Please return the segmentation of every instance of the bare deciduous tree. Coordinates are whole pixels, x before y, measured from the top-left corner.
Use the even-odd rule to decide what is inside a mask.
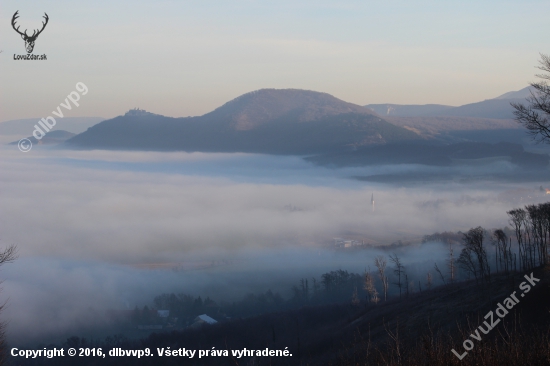
[[[368,298],[368,301],[377,304],[379,300],[378,293],[374,283],[374,278],[371,274],[370,272],[370,268],[369,267],[369,272],[365,271],[364,285],[364,289],[366,290]]]
[[[440,276],[443,283],[444,284],[446,283],[443,275],[439,268],[438,269],[437,263],[434,263],[434,268],[436,271]]]
[[[387,263],[387,262],[384,256],[377,256],[374,261],[376,266],[378,270],[380,279],[383,285],[384,295],[384,301],[387,301],[388,279],[386,275],[385,277],[385,271]]]
[[[469,229],[469,231],[463,235],[464,247],[459,258],[460,265],[469,272],[474,274],[477,282],[478,277],[485,281],[485,280],[489,279],[490,273],[490,269],[484,244],[485,230],[481,227]]]
[[[0,265],[13,262],[17,257],[17,247],[14,245],[10,245],[3,250],[0,254]],[[0,321],[0,365],[4,365],[7,361],[8,355],[6,348],[5,335],[5,323]],[[0,305],[0,312],[5,307],[5,303]]]
[[[527,98],[528,106],[518,103],[511,103],[515,110],[514,114],[518,122],[525,126],[529,133],[535,141],[550,143],[550,87],[546,81],[550,79],[550,74],[537,74],[536,76],[543,80],[530,84],[534,91],[531,92],[531,96]],[[542,54],[540,59],[538,68],[546,73],[550,73],[550,56]]]
[[[475,261],[473,256],[472,251],[465,248],[463,248],[459,257],[457,261],[461,269],[465,271],[469,280],[471,275],[473,275],[477,283],[478,279],[478,272]]]
[[[450,242],[449,240],[449,251],[448,264],[450,280],[451,283],[454,283],[455,279],[455,264],[454,251],[451,240]]]
[[[510,223],[514,226],[515,232],[516,237],[518,245],[520,266],[520,270],[524,270],[526,266],[525,259],[524,261],[526,251],[525,246],[525,242],[524,238],[525,232],[525,225],[527,214],[525,210],[520,208],[521,209],[514,209],[507,212],[510,218]]]
[[[544,265],[548,263],[549,254],[548,249],[550,234],[550,202],[534,205],[528,205],[524,208],[514,209],[506,213],[510,216],[510,223],[514,226],[516,239],[518,244],[519,264],[520,270],[526,270],[537,265]],[[515,258],[512,260],[512,254],[509,248],[507,255],[510,256],[509,263],[509,267],[512,268],[512,262],[515,266]]]
[[[493,233],[491,240],[492,244],[495,245],[496,256],[495,257],[495,264],[498,273],[499,267],[502,272],[503,269],[505,273],[508,273],[511,269],[512,254],[511,251],[511,245],[505,232],[500,229],[496,229]]]
[[[482,227],[476,227],[478,228],[470,229],[464,236],[465,245],[472,248],[472,251],[476,254],[478,262],[479,269],[481,274],[484,278],[488,277],[490,273],[490,269],[484,244],[483,239],[484,241],[485,231]]]
[[[397,276],[397,282],[393,282],[397,287],[398,285],[400,297],[401,299],[403,283],[401,279],[402,275],[403,277],[404,267],[401,262],[397,255],[394,253],[394,254],[389,256],[390,260],[394,265],[395,266],[394,271],[393,269],[395,275]]]

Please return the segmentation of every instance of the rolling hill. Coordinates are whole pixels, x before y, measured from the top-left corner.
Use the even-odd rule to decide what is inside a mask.
[[[513,108],[510,104],[512,102],[523,103],[530,94],[531,87],[527,87],[517,91],[509,92],[495,98],[456,107],[444,105],[431,104],[425,105],[410,105],[388,104],[371,104],[364,106],[382,116],[409,117],[420,117],[447,116],[466,117],[496,119],[514,119]]]
[[[82,132],[105,119],[101,117],[67,117],[63,118],[57,118],[54,130],[63,130],[77,134]],[[34,126],[42,119],[37,117],[38,118],[11,120],[0,123],[0,135],[25,137],[29,135],[33,132]]]
[[[64,142],[74,136],[76,134],[63,130],[52,130],[43,137],[42,139],[38,140],[33,136],[25,137],[34,145],[55,145]],[[19,141],[14,141],[9,144],[13,145],[17,145]]]
[[[420,137],[414,132],[387,122],[367,108],[340,100],[328,94],[305,90],[289,89],[264,89],[245,94],[200,117],[173,118],[155,114],[140,110],[132,110],[124,115],[100,123],[67,141],[66,145],[77,148],[87,148],[176,151],[231,152],[245,152],[279,154],[311,154],[332,151],[354,150],[358,147],[402,141],[415,140]]]

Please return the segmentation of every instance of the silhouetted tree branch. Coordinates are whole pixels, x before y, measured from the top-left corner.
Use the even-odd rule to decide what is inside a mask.
[[[528,106],[518,103],[510,103],[515,109],[514,114],[518,122],[525,126],[529,133],[533,138],[533,140],[539,143],[541,142],[550,143],[550,87],[546,81],[550,79],[550,74],[537,74],[536,76],[544,80],[539,82],[530,84],[535,91],[531,91],[531,96],[527,98]],[[550,73],[550,56],[541,54],[540,66],[537,68],[547,73]]]
[[[10,245],[3,250],[0,254],[0,265],[13,262],[17,257],[17,247],[14,245]],[[5,332],[5,322],[1,321],[0,324],[0,365],[5,365],[7,361],[8,353],[6,349]],[[5,303],[0,305],[0,312],[4,309]]]
[[[402,291],[402,287],[403,285],[401,279],[404,271],[404,267],[400,260],[396,254],[394,254],[389,256],[390,260],[395,266],[394,273],[397,277],[397,282],[393,282],[399,289],[399,294],[401,300]]]

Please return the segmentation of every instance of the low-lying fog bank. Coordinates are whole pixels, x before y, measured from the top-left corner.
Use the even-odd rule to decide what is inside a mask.
[[[330,248],[336,237],[377,245],[416,240],[432,232],[465,230],[480,225],[487,228],[503,227],[509,222],[505,211],[528,204],[547,201],[546,191],[537,182],[516,184],[479,181],[469,184],[454,183],[399,186],[357,181],[350,176],[422,171],[423,166],[385,166],[337,169],[316,167],[297,157],[280,157],[239,154],[206,154],[52,150],[36,148],[25,154],[10,148],[2,152],[1,200],[2,244],[17,244],[21,258],[3,267],[1,277],[6,280],[2,297],[10,300],[3,316],[9,320],[8,333],[10,343],[42,339],[81,327],[107,308],[122,309],[150,303],[153,296],[166,292],[180,292],[226,299],[248,293],[270,289],[285,292],[302,277],[320,276],[324,272],[340,269],[361,272],[370,265],[377,251],[335,252]],[[412,246],[402,260],[408,263],[439,260],[445,252]],[[162,269],[176,265],[180,271]]]

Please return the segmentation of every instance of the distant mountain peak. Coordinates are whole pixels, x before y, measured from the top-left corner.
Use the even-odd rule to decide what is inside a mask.
[[[369,145],[420,139],[419,135],[407,129],[390,124],[365,107],[343,101],[329,94],[312,91],[295,89],[262,89],[243,95],[200,117],[184,118],[171,118],[153,114],[138,108],[129,111],[124,115],[103,122],[67,141],[69,145],[87,148],[134,149],[142,150],[273,153],[278,154],[309,154],[332,151],[343,151]]]
[[[529,86],[522,89],[521,90],[508,92],[499,96],[493,99],[511,99],[526,98],[530,96],[531,96],[531,91],[534,90],[531,86]]]
[[[282,118],[291,118],[303,122],[317,120],[324,117],[348,113],[370,114],[374,113],[365,107],[343,101],[327,93],[298,89],[260,89],[242,95],[228,102],[206,115],[206,117],[230,121],[235,130],[250,130],[265,123]]]
[[[473,118],[496,119],[505,119],[510,120],[514,119],[514,110],[510,103],[513,102],[521,102],[531,95],[533,88],[529,86],[520,90],[508,92],[492,99],[488,99],[475,103],[471,103],[456,107],[435,104],[419,105],[378,104],[371,104],[364,106],[375,112],[382,116],[395,117],[432,117],[449,116]]]

